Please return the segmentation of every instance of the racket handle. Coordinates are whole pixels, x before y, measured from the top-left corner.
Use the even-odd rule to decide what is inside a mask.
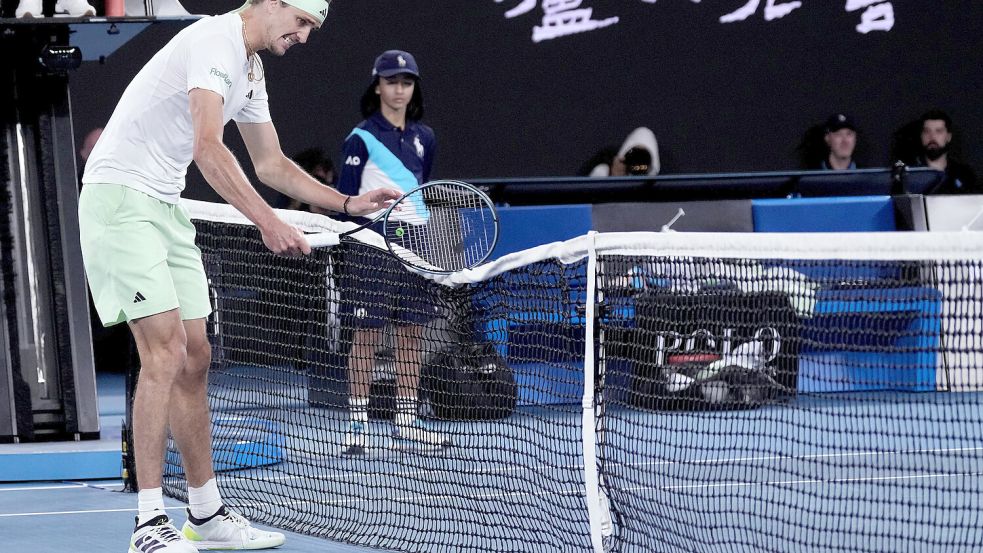
[[[305,236],[311,248],[316,248],[329,247],[337,245],[341,242],[337,233],[323,232],[324,233],[310,234]]]

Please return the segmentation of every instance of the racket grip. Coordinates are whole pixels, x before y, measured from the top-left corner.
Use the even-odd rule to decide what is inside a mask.
[[[324,232],[323,233],[311,234],[305,236],[311,248],[316,248],[329,247],[337,245],[341,242],[338,233]]]

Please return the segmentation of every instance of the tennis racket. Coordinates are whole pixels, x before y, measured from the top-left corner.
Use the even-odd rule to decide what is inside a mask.
[[[403,195],[371,221],[337,235],[337,241],[317,235],[307,237],[312,247],[336,244],[367,228],[377,225],[381,220],[381,233],[387,250],[405,265],[424,272],[444,274],[475,267],[485,261],[491,254],[497,242],[499,225],[496,209],[488,196],[477,188],[464,182],[449,180],[427,182]]]

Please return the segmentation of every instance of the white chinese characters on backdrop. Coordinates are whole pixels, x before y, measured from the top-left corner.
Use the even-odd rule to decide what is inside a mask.
[[[537,43],[565,36],[584,33],[613,26],[619,22],[619,16],[615,15],[595,19],[593,7],[584,6],[585,0],[495,0],[496,3],[509,3],[516,4],[503,14],[507,20],[527,15],[539,6],[543,12],[540,24],[533,27],[532,42]],[[860,21],[855,28],[858,33],[866,34],[872,31],[890,31],[894,25],[894,10],[891,2],[882,0],[846,0],[844,10],[849,13],[859,12]],[[803,1],[771,0],[748,0],[744,5],[719,17],[720,23],[726,24],[742,22],[760,13],[766,22],[784,18],[802,7]],[[640,0],[645,3],[655,4],[658,0]],[[688,0],[697,5],[702,0]]]

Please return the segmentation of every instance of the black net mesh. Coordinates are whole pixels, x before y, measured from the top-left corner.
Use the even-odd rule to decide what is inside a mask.
[[[199,239],[216,309],[208,323],[213,354],[208,397],[213,411],[214,458],[224,501],[254,521],[354,544],[404,551],[572,551],[590,546],[585,508],[580,429],[584,330],[575,308],[585,295],[584,264],[538,263],[475,286],[443,287],[408,272],[385,252],[352,242],[302,259],[283,259],[268,253],[252,227],[196,221]],[[398,449],[393,442],[394,375],[400,371],[395,346],[411,326],[422,326],[419,418],[427,429],[444,432],[454,446],[434,452]],[[347,370],[354,336],[363,329],[358,319],[382,318],[373,304],[393,307],[401,324],[378,327],[383,342],[370,354],[373,379],[367,447],[364,456],[342,454],[349,423]],[[165,471],[165,491],[186,499],[186,486],[176,445],[171,444]]]
[[[971,551],[983,536],[979,528],[982,416],[979,392],[981,267],[977,263],[880,261],[741,261],[601,256],[597,283],[605,314],[598,326],[603,346],[603,414],[598,420],[602,487],[609,496],[614,524],[606,543],[612,551]]]
[[[980,261],[869,261],[679,257],[601,251],[594,265],[579,253],[564,262],[539,257],[454,288],[410,273],[380,250],[350,242],[299,260],[270,255],[250,227],[196,220],[216,310],[208,324],[214,352],[210,382],[215,458],[223,499],[254,521],[349,543],[401,551],[588,551],[598,545],[609,551],[974,551],[983,538],[979,521],[983,449],[980,406],[983,275]],[[422,359],[417,416],[424,428],[448,438],[452,446],[418,450],[397,447],[398,396],[407,359]],[[348,455],[350,377],[358,366],[372,372],[365,454]],[[170,495],[187,497],[178,453],[171,445],[164,485]],[[354,346],[366,330],[377,338],[370,349]],[[596,289],[590,298],[588,266],[594,268]],[[591,321],[594,341],[586,342]]]

